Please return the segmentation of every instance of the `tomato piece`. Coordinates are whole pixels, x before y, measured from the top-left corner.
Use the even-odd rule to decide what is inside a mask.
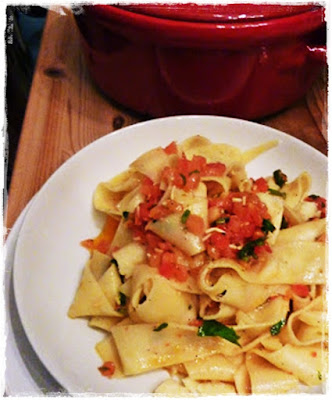
[[[102,375],[106,377],[110,377],[114,374],[115,370],[115,364],[111,361],[106,361],[108,362],[104,362],[104,364],[100,367],[98,369]]]
[[[266,180],[262,177],[255,180],[254,179],[252,190],[254,192],[267,192],[268,190],[268,184]]]
[[[148,203],[142,203],[136,208],[135,213],[135,218],[134,216],[135,225],[141,225],[145,222],[148,222],[150,219],[149,215],[150,209]]]
[[[223,176],[226,170],[226,168],[225,164],[218,162],[214,162],[216,163],[208,163],[202,171],[204,176]]]
[[[185,224],[189,232],[193,233],[195,235],[199,236],[203,236],[203,235],[205,231],[205,227],[204,220],[199,216],[191,213],[187,219]]]
[[[201,173],[206,167],[206,161],[205,157],[196,155],[194,155],[192,159],[190,162],[189,161],[187,173],[191,174],[195,171],[197,171]]]
[[[319,212],[320,210],[321,215],[320,218],[325,218],[326,216],[326,199],[320,196],[315,195],[311,195],[306,198],[305,197],[305,201],[314,202],[316,205]]]
[[[168,279],[172,278],[181,282],[182,282],[186,281],[189,276],[188,272],[185,266],[176,263],[176,257],[174,253],[168,252],[164,252],[161,257],[161,262],[159,266],[159,272],[160,274]]]
[[[267,252],[267,253],[271,253],[272,251],[271,247],[266,243],[260,246],[255,246],[254,248],[254,252],[256,255],[257,256],[261,255]]]
[[[166,206],[160,205],[158,205],[154,207],[149,211],[149,218],[153,220],[157,220],[165,217],[172,213],[172,211],[168,208]]]
[[[230,248],[230,242],[229,237],[218,232],[213,232],[207,241],[207,251],[209,255],[212,259],[218,259],[223,257],[228,258],[232,258],[232,259],[236,258],[236,252],[234,249]]]
[[[195,155],[190,161],[184,155],[177,161],[177,165],[174,167],[165,167],[162,173],[162,180],[165,180],[168,184],[172,184],[179,188],[187,191],[194,190],[198,185],[200,181],[200,175],[201,171],[205,168],[206,164],[206,160],[204,157]]]
[[[153,183],[153,182],[150,178],[146,177],[145,177],[142,182],[141,186],[140,191],[146,197],[146,201],[150,204],[156,204],[159,200],[161,198],[162,192],[160,189],[159,185]]]
[[[109,216],[108,216],[101,231],[98,236],[93,239],[88,239],[81,242],[82,246],[89,250],[96,250],[100,252],[105,254],[108,250],[113,239],[119,224],[119,221]]]
[[[190,321],[188,325],[196,327],[199,327],[203,325],[203,319],[196,319],[191,321]]]
[[[175,141],[172,141],[171,143],[164,148],[165,153],[169,155],[172,154],[177,154],[178,150],[177,145]]]
[[[309,294],[309,287],[307,285],[299,284],[293,284],[295,285],[291,285],[292,291],[298,296],[303,298],[308,296]]]
[[[184,282],[188,279],[189,275],[187,270],[186,267],[180,264],[175,264],[174,267],[173,275],[174,279],[180,282]]]
[[[193,172],[193,173],[188,175],[186,179],[185,189],[189,191],[192,190],[196,189],[198,187],[200,180],[200,174],[197,172]]]

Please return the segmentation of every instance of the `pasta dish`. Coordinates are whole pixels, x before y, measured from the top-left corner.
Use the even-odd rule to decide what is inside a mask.
[[[169,395],[274,394],[300,391],[300,385],[313,386],[321,385],[327,378],[328,333],[326,299],[326,200],[318,194],[311,193],[311,175],[305,171],[291,180],[283,169],[262,172],[260,177],[254,179],[247,175],[246,164],[279,143],[271,141],[245,151],[226,144],[214,143],[199,134],[179,143],[173,142],[164,148],[157,147],[139,156],[126,170],[109,180],[98,184],[93,195],[93,207],[105,216],[105,222],[99,236],[80,242],[90,253],[68,314],[70,318],[88,318],[90,328],[103,330],[106,336],[95,346],[100,359],[99,372],[107,378],[117,379],[163,368],[169,372],[169,378],[157,385],[154,392]]]

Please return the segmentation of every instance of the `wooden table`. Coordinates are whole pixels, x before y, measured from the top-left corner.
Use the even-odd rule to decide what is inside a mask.
[[[49,11],[44,31],[42,42],[23,125],[7,203],[6,227],[10,229],[28,202],[57,168],[72,155],[85,146],[96,139],[119,128],[141,121],[142,117],[122,108],[103,96],[90,79],[79,44],[79,36],[72,14],[64,8]],[[321,123],[326,120],[326,103],[323,96],[311,96],[311,100],[303,99],[285,111],[259,122],[278,129],[305,141],[327,155],[327,145],[322,133],[326,133]],[[317,110],[321,113],[317,123],[313,117],[312,110]],[[320,87],[326,95],[326,85],[320,83]]]

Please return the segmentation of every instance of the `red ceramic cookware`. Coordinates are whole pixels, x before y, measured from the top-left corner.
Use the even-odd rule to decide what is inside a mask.
[[[133,110],[155,117],[180,114],[206,114],[223,115],[247,119],[257,119],[276,112],[290,105],[303,96],[313,83],[325,61],[325,41],[326,25],[324,19],[324,7],[312,4],[300,5],[244,4],[210,5],[184,4],[180,5],[143,4],[139,5],[88,5],[83,7],[83,12],[74,14],[81,34],[82,43],[91,77],[103,92],[119,103]]]

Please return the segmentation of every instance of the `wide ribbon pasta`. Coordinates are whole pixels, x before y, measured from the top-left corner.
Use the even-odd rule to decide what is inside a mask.
[[[67,315],[72,318],[88,318],[90,328],[104,331],[105,337],[95,346],[102,364],[98,369],[105,376],[119,379],[163,368],[170,372],[170,377],[155,388],[155,393],[171,396],[238,394],[277,394],[300,390],[298,385],[316,386],[325,381],[327,373],[328,328],[326,304],[326,201],[322,196],[310,193],[312,177],[305,170],[290,182],[283,170],[268,171],[262,176],[254,178],[247,176],[246,164],[278,145],[275,140],[244,150],[222,143],[214,143],[198,134],[179,143],[172,142],[164,148],[157,147],[141,155],[124,171],[107,181],[97,183],[93,198],[93,207],[107,218],[99,237],[81,242],[91,252]]]

